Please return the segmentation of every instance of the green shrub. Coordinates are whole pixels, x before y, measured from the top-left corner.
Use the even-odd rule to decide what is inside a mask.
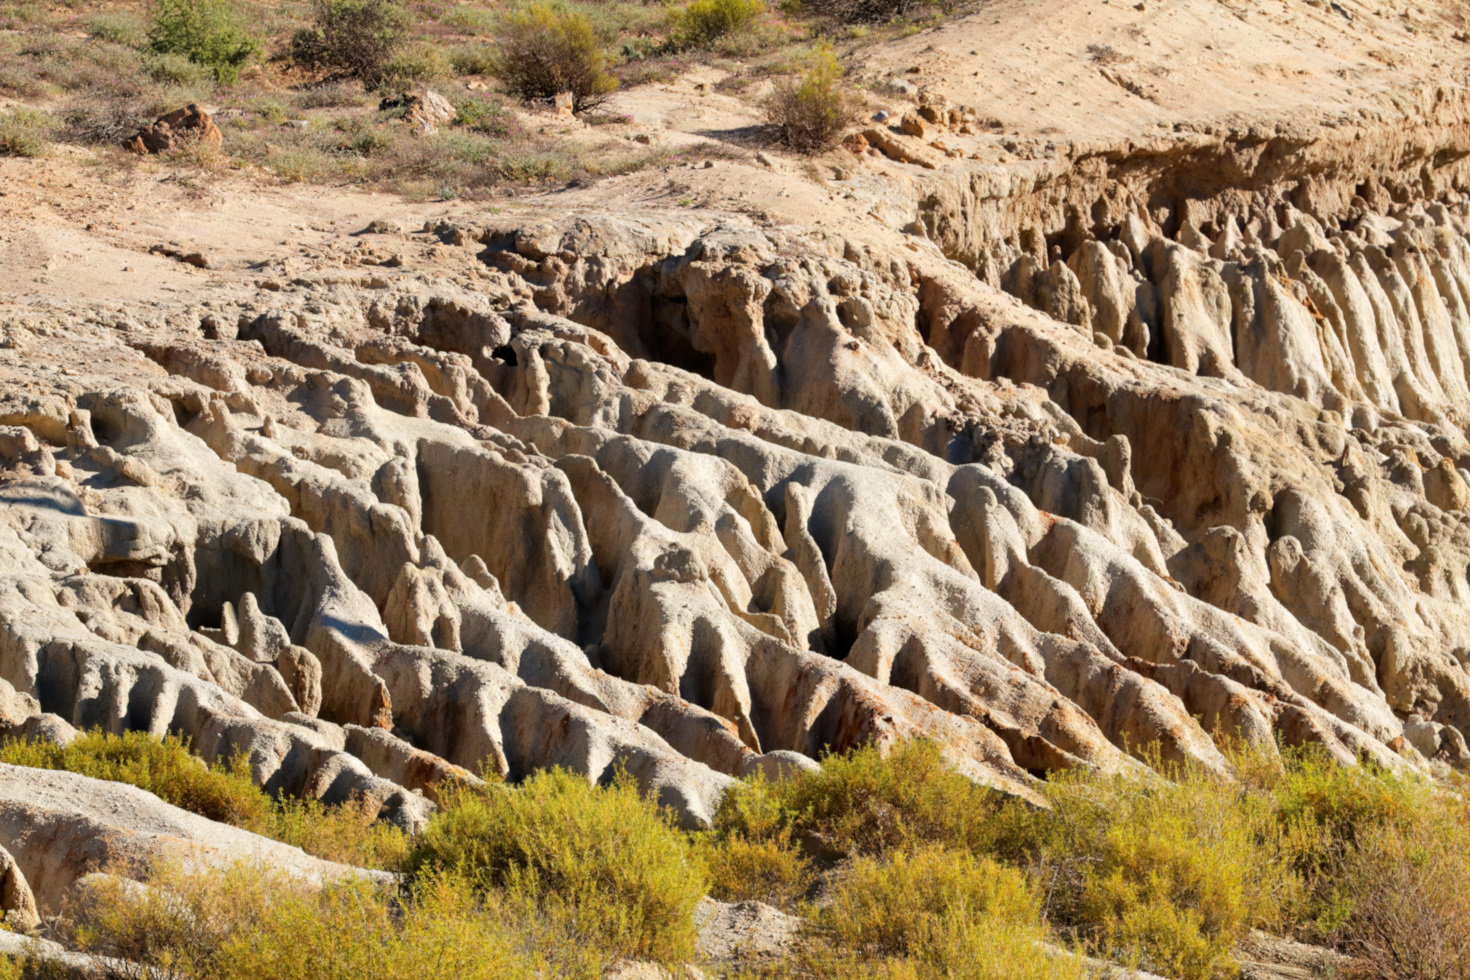
[[[512,135],[515,130],[514,117],[501,102],[488,96],[472,96],[458,103],[455,124],[493,136],[504,138]]]
[[[335,108],[363,106],[375,101],[368,96],[359,82],[348,80],[317,85],[301,90],[292,101],[298,109]]]
[[[401,51],[384,65],[375,84],[380,90],[390,92],[405,92],[422,83],[426,83],[447,76],[451,70],[448,60],[439,48],[428,44],[419,44]]]
[[[240,69],[261,51],[259,40],[247,29],[245,17],[231,0],[157,0],[148,39],[150,49],[155,53],[180,55],[195,63],[213,70],[218,82],[231,85],[238,77]]]
[[[234,765],[210,767],[190,753],[187,740],[171,735],[159,740],[144,733],[130,732],[119,735],[93,730],[81,734],[67,746],[10,739],[0,743],[0,762],[28,767],[62,770],[139,787],[182,809],[298,846],[316,856],[354,866],[397,869],[407,855],[407,838],[400,829],[374,822],[376,810],[361,802],[329,807],[315,800],[273,800],[252,781],[242,757]]]
[[[572,93],[574,111],[582,112],[602,104],[617,87],[617,79],[607,73],[605,56],[589,20],[581,13],[565,10],[546,3],[536,3],[507,15],[502,22],[494,64],[495,73],[513,93],[523,98],[548,100],[563,92]]]
[[[764,841],[789,833],[797,838],[811,834],[828,849],[843,854],[878,854],[931,842],[960,849],[982,847],[991,835],[987,825],[994,806],[990,793],[949,766],[936,743],[915,739],[896,747],[886,759],[876,747],[864,746],[846,755],[827,756],[820,771],[803,772],[773,783],[759,776],[742,782],[725,795],[715,819],[716,831]]]
[[[482,43],[457,45],[449,51],[448,60],[457,75],[494,75],[495,59],[495,50],[492,46]]]
[[[316,180],[328,172],[330,162],[323,152],[311,146],[286,146],[277,148],[265,157],[264,167],[281,179],[293,182]]]
[[[422,980],[426,977],[513,980],[543,974],[544,960],[529,948],[537,937],[514,908],[477,896],[464,882],[441,876],[424,879],[404,901],[362,881],[348,881],[317,890],[302,880],[243,863],[218,873],[171,867],[153,868],[149,877],[154,887],[140,894],[120,878],[98,881],[85,901],[70,911],[75,924],[73,939],[81,949],[129,964],[128,976],[158,976],[190,980]]]
[[[409,853],[410,839],[402,829],[376,820],[377,808],[363,799],[330,806],[312,799],[285,799],[274,802],[267,823],[256,830],[266,836],[299,847],[307,853],[331,861],[356,867],[397,871],[403,867]]]
[[[150,78],[155,82],[186,87],[196,86],[204,83],[215,76],[214,70],[208,66],[194,62],[181,53],[150,54],[144,62],[144,68]]]
[[[765,107],[768,120],[777,130],[781,140],[794,149],[804,152],[816,152],[832,147],[857,116],[843,89],[843,71],[829,44],[823,43],[816,48],[809,70],[798,80],[784,78],[777,81]]]
[[[343,146],[346,150],[363,157],[382,155],[393,149],[399,142],[398,135],[389,130],[369,125],[353,133]]]
[[[926,846],[910,851],[897,851],[885,859],[860,857],[836,876],[816,914],[816,928],[828,947],[825,975],[849,975],[850,970],[832,968],[844,960],[888,961],[890,972],[897,973],[895,960],[911,962],[909,975],[924,977],[969,977],[1005,980],[1082,978],[1081,960],[1044,949],[1046,933],[1039,920],[1037,897],[1022,873],[964,852]]]
[[[493,33],[495,28],[495,15],[489,8],[475,4],[459,4],[446,11],[440,21],[443,26],[464,34],[473,35],[488,35]]]
[[[517,788],[494,786],[485,791],[461,791],[431,819],[413,854],[411,868],[441,868],[465,875],[485,889],[499,888],[532,902],[596,942],[610,953],[672,961],[685,960],[694,950],[693,910],[705,891],[705,872],[681,834],[670,826],[654,804],[642,797],[629,777],[620,776],[607,787],[591,786],[583,776],[553,769],[532,776]]]
[[[243,766],[210,767],[189,752],[187,741],[171,734],[160,741],[144,733],[130,732],[116,735],[98,730],[84,732],[63,748],[49,743],[11,740],[0,743],[0,761],[14,765],[69,771],[99,779],[127,783],[153,793],[164,801],[207,818],[237,826],[262,826],[268,820],[270,800],[252,781]]]
[[[294,59],[306,65],[339,71],[361,79],[370,85],[376,86],[406,40],[411,26],[411,17],[406,9],[394,0],[316,0],[313,26],[298,32],[292,39],[291,50]]]
[[[679,19],[679,33],[684,44],[705,47],[722,38],[745,30],[755,18],[765,12],[765,6],[762,0],[692,0],[684,9]]]
[[[147,41],[147,26],[141,19],[131,13],[119,12],[100,14],[92,18],[88,24],[88,33],[93,39],[134,47],[141,47]]]
[[[1245,769],[1250,782],[1274,798],[1282,831],[1292,844],[1295,867],[1308,883],[1309,905],[1303,930],[1358,957],[1363,975],[1377,980],[1464,980],[1470,976],[1470,818],[1462,780],[1443,787],[1413,774],[1397,774],[1369,764],[1340,766],[1318,747],[1287,752],[1283,765]]]
[[[45,153],[49,145],[51,136],[55,128],[55,121],[48,115],[38,110],[23,106],[18,106],[6,111],[0,111],[0,156],[37,157]]]
[[[755,840],[737,836],[705,843],[700,852],[710,873],[711,897],[727,902],[760,901],[778,907],[790,908],[807,893],[814,881],[812,863],[786,838]]]
[[[1153,972],[1194,980],[1232,975],[1231,949],[1252,927],[1280,927],[1305,907],[1304,883],[1292,867],[1294,850],[1283,834],[1273,798],[1189,765],[1170,773],[1172,780],[1144,780],[1132,774],[1055,773],[1045,787],[1051,811],[1037,811],[1019,804],[1007,804],[998,819],[996,852],[1016,863],[1033,867],[1037,876],[1050,884],[1048,915],[1113,956],[1137,961]]]
[[[267,96],[250,100],[248,105],[249,110],[273,125],[280,125],[288,118],[290,106],[286,101],[278,97]]]

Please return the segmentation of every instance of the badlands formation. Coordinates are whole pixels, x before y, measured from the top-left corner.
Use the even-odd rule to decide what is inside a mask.
[[[1145,770],[1150,755],[1228,772],[1223,744],[1320,744],[1337,759],[1441,774],[1470,764],[1470,221],[1466,212],[1470,119],[1457,10],[1433,5],[1122,3],[998,0],[944,27],[862,55],[871,116],[842,148],[808,163],[774,149],[485,206],[406,203],[347,190],[253,187],[233,176],[194,191],[144,167],[105,176],[69,155],[0,167],[7,268],[0,313],[0,698],[7,732],[63,741],[81,728],[183,733],[209,762],[243,754],[268,790],[336,802],[360,795],[398,826],[422,827],[442,783],[563,766],[602,780],[620,765],[691,827],[706,822],[733,779],[813,764],[824,752],[928,737],[977,782],[1029,799],[1049,770]],[[44,914],[103,859],[190,843],[224,861],[251,847],[321,876],[341,869],[81,777],[0,770],[0,841],[9,852],[0,902]],[[722,110],[684,82],[619,96],[635,117],[677,144]]]

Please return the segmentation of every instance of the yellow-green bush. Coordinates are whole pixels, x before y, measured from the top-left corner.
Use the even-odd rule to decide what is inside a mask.
[[[129,732],[118,735],[91,729],[65,746],[11,739],[0,742],[0,762],[37,768],[62,770],[139,787],[182,809],[298,846],[313,855],[355,866],[396,869],[407,854],[407,837],[397,828],[374,822],[375,811],[360,802],[328,807],[315,800],[275,800],[253,783],[244,764],[209,766],[190,753],[187,740],[171,735],[160,740],[143,733]]]
[[[47,149],[55,124],[51,117],[41,111],[23,106],[18,106],[0,113],[0,156],[36,157],[42,155]]]
[[[991,836],[989,825],[995,802],[990,793],[949,766],[936,743],[916,739],[895,748],[887,759],[875,746],[861,747],[848,754],[827,756],[820,771],[804,772],[773,782],[760,778],[744,781],[725,795],[714,821],[717,832],[765,841],[783,835],[811,835],[828,849],[843,854],[876,854],[933,842],[959,849],[985,847]]]
[[[8,740],[0,744],[0,761],[14,765],[67,771],[105,780],[127,783],[153,793],[166,802],[214,820],[238,826],[259,826],[267,822],[271,800],[253,783],[244,768],[212,767],[190,754],[187,741],[171,734],[160,741],[144,733],[129,732],[118,735],[91,729],[63,747],[43,742]]]
[[[438,47],[428,44],[416,44],[400,51],[383,66],[375,84],[377,88],[385,92],[406,92],[418,86],[446,76],[453,71],[450,60]]]
[[[510,13],[503,19],[498,35],[494,71],[511,92],[525,99],[550,99],[563,92],[571,92],[574,110],[580,112],[600,105],[617,88],[617,79],[607,72],[605,55],[589,19],[582,13],[539,2]]]
[[[1037,894],[1021,872],[969,853],[932,846],[894,852],[886,858],[859,857],[836,876],[816,914],[816,929],[827,946],[813,953],[824,975],[847,975],[854,961],[885,964],[884,973],[927,977],[970,977],[991,980],[1030,980],[1034,978],[1081,978],[1081,963],[1077,958],[1046,949],[1047,934],[1039,919]]]
[[[363,881],[347,881],[318,890],[302,880],[243,863],[218,873],[162,866],[152,871],[150,890],[140,893],[119,878],[98,882],[71,912],[74,942],[83,950],[135,964],[136,975],[173,977],[182,980],[420,980],[427,976],[498,980],[548,975],[545,960],[533,949],[534,929],[528,929],[518,910],[475,893],[465,882],[448,876],[428,876],[404,899]]]
[[[358,867],[388,870],[399,870],[407,858],[410,846],[410,838],[397,827],[376,820],[376,806],[360,800],[328,806],[317,800],[286,799],[274,801],[267,821],[263,826],[248,828],[279,841],[299,847],[309,854],[331,861]]]
[[[808,892],[813,880],[812,863],[785,836],[754,841],[739,835],[705,843],[699,850],[709,871],[711,897],[727,902],[760,901],[777,907],[790,908]]]
[[[776,128],[782,141],[794,149],[804,152],[815,152],[832,147],[856,117],[856,111],[845,92],[842,68],[829,44],[823,43],[817,47],[806,72],[798,79],[785,78],[778,80],[765,106],[768,121]]]
[[[1134,774],[1109,775],[1076,771],[1054,774],[1044,790],[1052,809],[1041,811],[1013,803],[1003,808],[998,824],[997,852],[1049,882],[1048,915],[1112,957],[1135,960],[1154,972],[1194,980],[1227,975],[1234,969],[1229,951],[1251,928],[1280,926],[1305,907],[1305,885],[1292,866],[1293,850],[1283,833],[1273,798],[1196,767],[1188,766],[1168,772],[1172,779],[1144,779]]]
[[[744,30],[765,11],[765,4],[760,0],[692,0],[679,15],[679,34],[684,44],[696,46],[707,46],[724,37]]]
[[[533,902],[612,953],[674,962],[690,956],[694,941],[693,909],[706,891],[706,873],[684,835],[670,825],[654,803],[642,797],[629,777],[620,776],[607,786],[593,786],[583,777],[559,769],[536,774],[517,787],[498,786],[458,792],[431,821],[415,848],[410,865],[420,871],[439,867],[465,876],[487,890],[498,889]]]
[[[494,74],[495,64],[495,48],[483,42],[457,45],[448,52],[448,61],[457,75],[485,75]]]

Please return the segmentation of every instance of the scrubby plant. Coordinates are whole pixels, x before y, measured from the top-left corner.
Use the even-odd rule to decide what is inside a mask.
[[[1048,916],[1114,957],[1138,961],[1151,971],[1192,980],[1233,975],[1232,947],[1253,927],[1281,927],[1305,907],[1305,884],[1292,865],[1294,851],[1281,826],[1274,799],[1197,765],[1167,766],[1154,757],[1154,765],[1171,779],[1143,779],[1137,773],[1055,773],[1044,789],[1051,809],[1042,812],[1010,803],[999,815],[995,851],[1049,882]]]
[[[458,45],[449,50],[448,59],[457,75],[494,75],[495,65],[495,50],[491,45],[477,42],[475,43]]]
[[[7,740],[0,744],[0,761],[14,765],[69,771],[99,779],[126,783],[153,793],[166,802],[214,820],[238,826],[263,825],[268,818],[271,800],[252,782],[244,766],[211,767],[190,753],[187,740],[171,734],[160,740],[140,732],[127,732],[119,735],[97,730],[84,732],[64,747],[41,741]]]
[[[52,117],[42,111],[24,106],[17,106],[5,111],[0,111],[0,156],[36,157],[45,153],[56,125]]]
[[[512,115],[499,99],[486,95],[472,95],[457,104],[456,124],[471,130],[502,138],[517,135],[518,129]]]
[[[91,19],[87,26],[88,35],[97,40],[134,47],[141,47],[147,41],[147,24],[135,15],[125,12],[109,12],[99,14]]]
[[[315,0],[313,25],[294,34],[291,44],[292,57],[303,64],[336,71],[359,78],[370,85],[377,85],[407,39],[411,21],[408,11],[395,0]]]
[[[816,152],[830,148],[841,138],[843,132],[856,118],[856,112],[845,92],[842,83],[843,71],[829,44],[821,43],[814,52],[809,67],[799,78],[784,78],[777,81],[765,107],[767,119],[776,129],[783,143],[801,152]]]
[[[180,55],[195,63],[211,69],[220,83],[232,84],[246,64],[261,52],[260,42],[248,28],[244,15],[232,0],[157,0],[148,34],[148,45],[154,53],[162,55]]]
[[[215,71],[210,67],[193,61],[181,54],[173,53],[150,54],[144,62],[144,69],[152,80],[162,84],[186,87],[198,86],[215,77]]]
[[[254,829],[266,836],[300,848],[313,856],[351,866],[395,871],[402,867],[409,853],[410,839],[400,828],[377,820],[377,807],[365,800],[357,799],[334,805],[327,805],[313,799],[282,799],[274,802],[266,825]]]
[[[725,795],[714,822],[717,830],[755,840],[770,840],[785,834],[816,837],[826,849],[845,855],[876,854],[932,843],[958,848],[982,848],[990,837],[989,822],[994,806],[991,794],[954,769],[945,759],[937,743],[918,739],[898,745],[887,755],[871,744],[844,755],[826,756],[820,770],[797,773],[776,782],[757,777],[744,781]]]
[[[694,937],[693,910],[706,890],[706,872],[686,841],[652,802],[641,796],[631,778],[621,774],[606,786],[590,785],[585,777],[557,769],[537,773],[519,786],[460,791],[431,819],[411,858],[410,866],[422,871],[435,868],[465,876],[487,891],[498,889],[531,902],[611,953],[678,962],[692,954]]]
[[[756,840],[737,835],[706,841],[701,848],[701,854],[709,871],[712,897],[727,902],[758,901],[778,907],[791,908],[809,891],[814,879],[814,869],[811,861],[785,836]]]
[[[1463,980],[1470,975],[1470,849],[1467,845],[1463,808],[1459,814],[1439,805],[1405,826],[1392,823],[1362,829],[1342,864],[1341,887],[1351,898],[1332,936],[1340,947],[1361,962],[1360,973],[1370,980]]]
[[[1047,934],[1039,918],[1037,894],[1021,872],[969,853],[924,845],[913,850],[896,851],[886,858],[860,857],[836,875],[816,913],[816,930],[826,945],[814,957],[824,975],[852,975],[853,961],[885,963],[891,975],[927,977],[983,977],[989,980],[1059,980],[1083,976],[1080,959],[1046,947]]]
[[[501,23],[494,62],[494,72],[512,93],[524,99],[549,100],[564,92],[571,94],[575,111],[581,112],[602,104],[617,87],[617,79],[606,70],[606,57],[591,23],[584,14],[539,1],[507,14]]]
[[[495,24],[495,15],[489,8],[476,4],[459,4],[446,11],[439,21],[443,26],[464,34],[473,35],[487,35],[494,32]]]
[[[944,13],[956,5],[948,0],[855,0],[796,0],[796,6],[803,13],[841,24],[878,24],[911,17],[935,8]]]
[[[292,99],[296,108],[304,110],[322,108],[338,108],[363,106],[377,101],[368,96],[360,82],[352,80],[343,80],[324,83],[303,89]]]
[[[683,43],[692,46],[707,47],[720,39],[747,29],[752,22],[766,10],[762,0],[692,0],[679,15],[678,32]]]
[[[159,107],[153,98],[144,94],[120,94],[108,96],[73,98],[59,112],[61,123],[57,138],[72,143],[86,145],[117,145],[129,139],[159,115]]]
[[[537,936],[514,908],[476,894],[464,881],[443,875],[425,878],[402,899],[370,882],[352,879],[323,887],[252,864],[243,863],[215,873],[164,865],[147,870],[151,887],[142,893],[121,877],[97,879],[85,899],[70,910],[74,942],[84,950],[128,964],[126,976],[169,977],[178,980],[419,980],[430,976],[498,980],[544,975],[545,961],[532,948]]]
[[[386,92],[405,92],[416,86],[447,76],[452,70],[450,62],[439,48],[428,44],[418,44],[402,49],[383,66],[375,82],[377,89]]]
[[[329,807],[315,800],[273,799],[253,783],[243,756],[225,765],[209,766],[189,751],[188,740],[172,735],[157,740],[145,733],[129,732],[118,735],[91,729],[64,747],[45,742],[8,739],[0,743],[0,762],[36,768],[62,770],[139,787],[182,809],[298,846],[316,856],[354,866],[397,869],[407,855],[407,839],[401,830],[375,821],[376,810],[360,801]]]

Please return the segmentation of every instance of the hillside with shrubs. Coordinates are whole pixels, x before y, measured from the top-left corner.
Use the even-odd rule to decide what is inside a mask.
[[[1364,767],[1344,768],[1316,752],[1243,749],[1231,756],[1236,778],[1160,764],[1161,778],[1072,772],[1047,783],[1044,808],[980,788],[951,769],[933,743],[909,742],[885,758],[871,748],[825,759],[823,768],[779,779],[749,778],[728,793],[709,829],[687,832],[622,776],[603,786],[555,769],[523,781],[452,792],[422,834],[407,836],[355,808],[272,800],[232,766],[205,767],[177,740],[92,733],[62,749],[12,740],[0,748],[3,763],[67,770],[139,786],[180,807],[297,845],[317,856],[398,875],[392,888],[362,879],[318,889],[249,861],[215,873],[172,866],[151,867],[147,891],[110,875],[44,928],[83,951],[130,964],[128,975],[210,980],[295,977],[407,980],[435,970],[466,978],[598,978],[620,963],[701,964],[696,913],[702,899],[767,903],[799,919],[783,953],[701,965],[729,977],[1000,978],[1004,980],[1064,980],[1097,974],[1099,961],[1182,980],[1223,980],[1238,976],[1260,932],[1290,937],[1317,956],[1319,975],[1421,980],[1466,976],[1470,937],[1467,802],[1457,789]],[[13,977],[46,967],[20,956],[6,968]]]
[[[500,5],[388,0],[321,0],[309,5],[251,4],[244,0],[163,0],[151,5],[76,2],[54,9],[37,0],[10,0],[0,11],[0,96],[19,102],[0,113],[0,154],[39,156],[58,143],[110,151],[156,118],[185,104],[207,104],[220,124],[223,145],[173,153],[180,165],[259,174],[267,178],[378,187],[430,198],[491,195],[526,185],[555,185],[662,165],[671,154],[618,137],[622,117],[601,111],[612,92],[675,77],[694,66],[707,65],[777,82],[774,93],[754,99],[752,108],[767,113],[773,134],[802,152],[830,147],[854,116],[831,43],[870,44],[940,18],[952,9],[904,3],[769,5],[762,0],[540,2]],[[442,90],[458,113],[442,131],[416,138],[401,125],[403,95],[427,89]],[[533,112],[564,92],[582,123],[605,130],[585,138],[546,134]],[[719,157],[724,147],[709,141],[702,151]]]

